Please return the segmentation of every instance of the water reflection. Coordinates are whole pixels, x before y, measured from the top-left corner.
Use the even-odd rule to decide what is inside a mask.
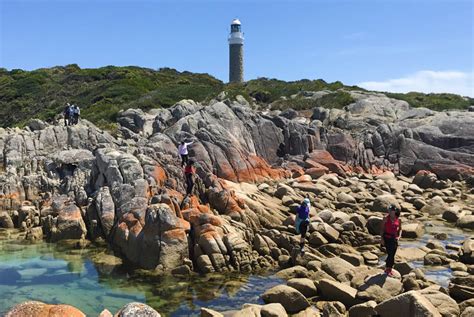
[[[92,245],[77,249],[75,243],[48,244],[44,242],[32,243],[24,241],[20,232],[11,230],[0,230],[0,304],[0,315],[16,304],[28,300],[38,300],[50,303],[66,303],[77,307],[89,316],[96,316],[105,308],[114,312],[130,301],[145,302],[166,316],[191,315],[199,315],[199,307],[204,306],[221,310],[231,310],[240,308],[244,303],[262,303],[259,296],[266,289],[282,282],[281,280],[272,276],[220,275],[195,276],[186,278],[175,278],[168,276],[158,276],[145,272],[132,270],[103,246]]]
[[[439,240],[445,248],[449,244],[461,245],[464,240],[470,235],[461,229],[456,227],[452,224],[439,220],[431,221],[425,222],[425,234],[420,239],[414,240],[406,240],[404,239],[400,241],[400,248],[413,247],[424,247],[429,240],[437,240],[433,237],[437,234],[443,233],[447,235],[447,239]],[[449,267],[439,266],[424,266],[423,260],[410,262],[415,268],[422,268],[426,278],[435,282],[444,287],[447,287],[453,271]],[[447,253],[455,253],[457,252],[446,248]]]

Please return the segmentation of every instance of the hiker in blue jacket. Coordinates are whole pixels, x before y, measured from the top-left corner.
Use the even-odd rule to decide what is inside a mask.
[[[297,233],[302,235],[301,236],[300,243],[300,247],[301,253],[305,253],[304,246],[306,233],[309,225],[310,202],[309,198],[305,198],[299,208],[298,208],[296,217],[295,222],[295,228]]]

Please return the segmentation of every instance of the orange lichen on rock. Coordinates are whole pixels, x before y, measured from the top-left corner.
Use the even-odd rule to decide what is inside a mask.
[[[66,205],[65,205],[64,209],[60,211],[58,218],[58,221],[67,220],[78,220],[82,219],[82,214],[80,208],[75,205],[76,204],[70,203]]]
[[[167,176],[165,171],[161,166],[157,165],[156,165],[153,172],[153,176],[155,180],[158,185],[163,186],[166,180],[167,180]]]
[[[209,201],[212,208],[216,209],[219,213],[229,215],[233,213],[241,213],[245,205],[244,201],[240,198],[235,195],[235,191],[233,190],[223,189],[225,190],[213,190],[209,191]]]
[[[285,165],[285,169],[289,172],[291,177],[294,178],[296,178],[305,174],[305,172],[303,168],[295,162],[289,162]]]
[[[22,195],[18,192],[11,192],[7,194],[0,194],[0,199],[17,199]]]
[[[332,155],[328,151],[322,150],[315,150],[308,154],[307,161],[312,162],[318,163],[326,167],[332,172],[336,173],[341,176],[345,177],[347,173],[351,171],[349,167],[342,162],[334,159]]]
[[[185,221],[190,221],[191,217],[194,215],[199,215],[200,213],[200,211],[196,208],[191,208],[183,210],[182,211],[183,219],[187,220]]]
[[[163,233],[162,234],[162,238],[167,240],[168,241],[177,240],[184,241],[188,238],[187,237],[185,232],[186,231],[180,228],[176,228],[178,229],[174,229],[168,230]]]
[[[133,213],[128,212],[124,214],[119,222],[119,227],[124,229],[128,229],[131,232],[137,235],[140,233],[143,228],[142,224],[140,222],[135,216]]]
[[[198,205],[198,207],[197,207],[201,213],[211,213],[210,207],[207,205]]]
[[[273,169],[263,158],[253,155],[251,155],[247,158],[252,167],[255,177],[254,181],[263,181],[269,179],[277,180],[282,178],[289,177],[289,173],[282,169]],[[241,182],[247,180],[238,178]]]
[[[86,315],[76,308],[72,306],[68,305],[51,305],[36,301],[28,301],[15,306],[8,312],[6,313],[5,317],[58,317],[62,316],[75,317],[85,317]]]
[[[190,223],[184,219],[180,218],[178,218],[178,220],[180,224],[180,228],[181,228],[186,231],[189,231],[190,229]]]
[[[304,175],[297,177],[295,180],[296,182],[301,183],[305,183],[312,182],[312,179],[310,175]]]
[[[224,179],[234,182],[259,182],[271,179],[281,179],[289,176],[289,172],[282,169],[274,169],[261,157],[254,155],[249,155],[239,160],[230,161],[229,163],[225,162],[221,162],[216,168],[217,176]]]
[[[0,194],[0,210],[13,210],[19,208],[21,205],[21,200],[24,199],[24,195],[20,195],[22,194],[18,192],[9,192],[11,193],[4,194]]]
[[[180,202],[184,197],[184,195],[180,192],[174,189],[167,188],[166,190],[168,194],[170,197],[174,197],[178,199]]]
[[[306,170],[305,172],[313,178],[318,178],[325,174],[329,172],[329,169],[326,167],[321,165],[321,167],[313,167]]]

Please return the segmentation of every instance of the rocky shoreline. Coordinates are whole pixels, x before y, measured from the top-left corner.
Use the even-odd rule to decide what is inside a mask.
[[[277,113],[256,112],[246,100],[215,100],[204,106],[190,101],[183,101],[169,109],[160,109],[147,113],[132,109],[120,114],[118,134],[113,136],[85,121],[74,127],[54,126],[34,119],[26,129],[0,129],[0,144],[3,166],[0,176],[0,228],[21,228],[27,240],[45,239],[52,242],[75,238],[80,248],[88,241],[106,241],[114,252],[135,267],[178,276],[216,272],[257,272],[274,269],[288,283],[268,289],[261,297],[266,305],[247,305],[234,316],[373,316],[471,316],[474,302],[474,241],[470,236],[474,227],[473,189],[474,145],[474,112],[435,112],[424,109],[412,109],[405,103],[377,94],[354,93],[357,101],[343,110],[315,108],[310,119],[292,111]],[[398,251],[395,277],[386,277],[378,264],[381,256],[379,226],[388,204],[396,204],[402,209],[403,239],[420,239],[431,221],[450,223],[465,231],[465,240],[456,244],[445,244],[443,235],[436,236],[423,247],[407,247]],[[192,197],[183,197],[184,186],[175,146],[182,139],[194,140],[190,155],[197,160],[199,180]],[[306,195],[313,201],[306,254],[300,255],[294,227],[294,212]],[[423,261],[425,266],[443,266],[453,271],[448,289],[425,278],[422,269],[413,267],[412,261]],[[51,315],[55,308],[37,302],[12,309],[41,309]],[[218,312],[202,308],[201,316],[220,316]],[[136,311],[115,316],[141,316]],[[282,144],[283,155],[277,156],[277,150]]]

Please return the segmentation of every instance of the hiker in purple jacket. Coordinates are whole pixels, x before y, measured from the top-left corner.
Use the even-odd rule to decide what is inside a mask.
[[[301,236],[300,243],[300,247],[301,253],[305,253],[304,246],[306,233],[309,225],[310,202],[309,198],[305,198],[302,203],[298,209],[295,221],[295,228],[297,233],[302,235]]]

